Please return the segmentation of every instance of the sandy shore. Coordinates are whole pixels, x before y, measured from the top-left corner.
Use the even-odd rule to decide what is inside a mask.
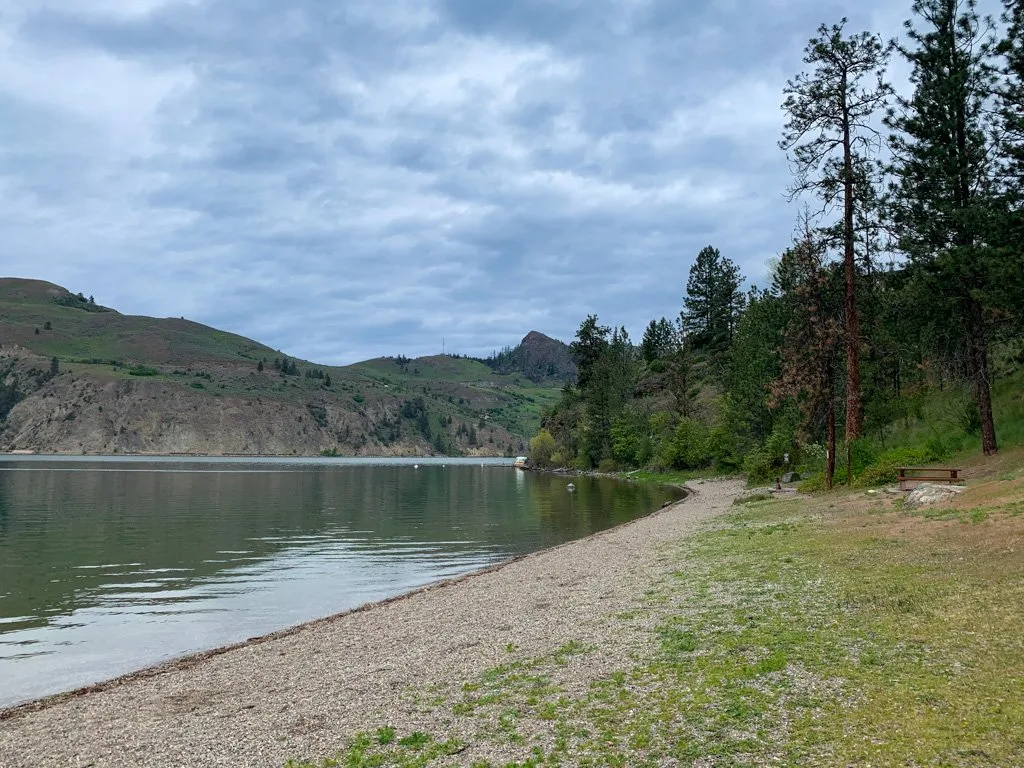
[[[126,678],[87,693],[0,713],[0,767],[185,766],[279,767],[289,759],[332,756],[352,733],[391,723],[403,733],[416,729],[432,732],[458,727],[444,710],[422,705],[423,692],[448,693],[511,656],[529,658],[549,654],[571,640],[601,649],[565,666],[562,684],[584,686],[627,658],[644,633],[628,632],[612,616],[637,607],[646,589],[673,567],[664,548],[694,532],[699,523],[724,511],[743,487],[738,481],[714,481],[694,486],[695,493],[681,502],[635,522],[447,584],[284,632],[263,640]],[[478,759],[512,759],[515,754],[496,754],[471,746],[453,761],[467,765]]]

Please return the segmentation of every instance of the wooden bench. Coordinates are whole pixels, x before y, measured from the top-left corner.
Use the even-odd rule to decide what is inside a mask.
[[[899,490],[911,490],[921,483],[926,482],[941,482],[953,484],[958,482],[961,470],[957,468],[942,468],[898,467]]]

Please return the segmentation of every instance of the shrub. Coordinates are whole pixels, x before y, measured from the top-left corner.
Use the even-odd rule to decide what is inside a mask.
[[[697,469],[706,467],[711,463],[708,448],[708,438],[706,429],[696,420],[682,417],[676,426],[671,438],[664,447],[662,452],[661,461],[664,465],[676,469]]]
[[[542,429],[537,435],[530,440],[529,449],[531,458],[535,464],[541,467],[547,467],[552,465],[552,458],[557,449],[556,441],[549,431]]]
[[[750,451],[744,459],[742,466],[743,471],[747,476],[750,484],[773,480],[777,475],[775,464],[770,453],[761,446]]]

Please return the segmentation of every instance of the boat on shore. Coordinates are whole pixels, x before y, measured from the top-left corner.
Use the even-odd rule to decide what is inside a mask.
[[[528,457],[524,456],[520,456],[515,458],[514,467],[518,469],[529,469],[529,464]]]

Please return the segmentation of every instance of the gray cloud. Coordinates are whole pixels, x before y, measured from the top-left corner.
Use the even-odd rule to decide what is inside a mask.
[[[256,338],[294,355],[325,362],[348,362],[382,354],[438,352],[443,336],[449,350],[485,354],[534,328],[568,339],[588,312],[639,334],[649,318],[678,312],[689,265],[700,247],[713,242],[754,280],[764,282],[766,261],[788,241],[796,211],[782,196],[789,178],[779,150],[781,85],[799,69],[802,47],[819,23],[843,16],[840,2],[821,1],[531,0],[506,4],[459,0],[339,3],[208,0],[85,0],[75,3],[16,0],[0,19],[0,225],[5,233],[6,273],[50,279],[128,312],[187,317]],[[899,25],[888,2],[865,0],[851,26]]]

